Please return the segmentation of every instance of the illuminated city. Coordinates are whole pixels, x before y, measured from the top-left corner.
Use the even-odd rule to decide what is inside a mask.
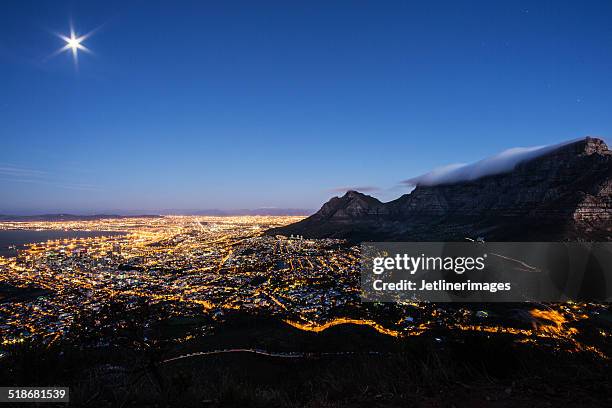
[[[128,310],[132,304],[143,302],[154,309],[145,325],[180,317],[207,316],[211,324],[196,326],[170,341],[182,343],[222,327],[226,316],[238,313],[274,318],[302,331],[320,332],[340,324],[366,325],[385,335],[399,337],[433,334],[443,329],[448,333],[463,332],[485,333],[490,336],[512,336],[517,343],[537,343],[538,347],[591,354],[602,359],[609,358],[599,347],[611,333],[604,327],[586,336],[580,328],[606,310],[604,305],[575,303],[548,305],[523,304],[498,310],[482,305],[472,307],[424,303],[386,304],[361,304],[359,296],[359,247],[334,239],[305,239],[299,236],[270,236],[263,234],[267,229],[295,222],[303,217],[244,216],[236,217],[164,216],[57,222],[4,222],[0,229],[39,230],[105,231],[106,235],[48,241],[28,245],[13,257],[0,258],[0,284],[9,289],[0,305],[0,332],[2,348],[28,340],[50,345],[60,340],[70,340],[74,333],[84,330],[82,317],[99,314],[110,302],[123,304]],[[108,327],[89,327],[97,333],[111,333],[124,321],[99,318],[95,324]],[[114,340],[98,338],[100,342]]]

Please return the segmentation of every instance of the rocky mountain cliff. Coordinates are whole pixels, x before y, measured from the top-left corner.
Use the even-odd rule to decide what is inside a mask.
[[[383,203],[373,197],[354,191],[347,192],[344,196],[332,198],[315,214],[295,224],[271,230],[269,234],[299,234],[305,237],[321,238],[325,237],[344,238],[354,241],[394,240],[415,241],[446,241],[482,237],[489,241],[520,240],[534,241],[585,240],[612,240],[612,153],[601,139],[586,138],[579,141],[564,145],[541,156],[521,162],[510,172],[486,176],[475,180],[433,185],[417,185],[412,192],[388,203]]]

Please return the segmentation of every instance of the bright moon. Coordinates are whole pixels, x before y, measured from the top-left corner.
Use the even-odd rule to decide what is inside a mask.
[[[59,36],[67,43],[61,51],[67,50],[71,50],[74,57],[76,58],[78,50],[89,51],[82,43],[86,36],[77,37],[75,33],[71,29],[70,37],[65,36],[61,35]]]
[[[70,28],[70,35],[68,36],[61,34],[56,34],[65,41],[64,47],[57,51],[54,55],[67,51],[71,52],[74,60],[75,66],[78,66],[78,51],[91,52],[88,48],[83,45],[83,41],[88,38],[91,33],[81,36],[77,36],[73,28]]]
[[[79,49],[84,47],[80,44],[81,39],[72,37],[67,39],[67,46],[71,48],[73,51],[73,52]]]

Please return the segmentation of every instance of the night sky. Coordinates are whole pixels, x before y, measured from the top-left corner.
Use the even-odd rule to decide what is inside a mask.
[[[0,20],[0,213],[17,214],[50,212],[153,211],[163,209],[314,208],[346,188],[359,188],[387,201],[408,191],[401,181],[451,163],[476,161],[511,147],[545,145],[589,135],[612,139],[612,1],[485,1],[335,2],[172,2],[128,1],[110,2],[8,1],[1,5]],[[82,43],[92,53],[78,52],[78,67],[70,50],[53,55],[67,43],[57,35],[69,35],[71,21],[78,36],[93,31]]]

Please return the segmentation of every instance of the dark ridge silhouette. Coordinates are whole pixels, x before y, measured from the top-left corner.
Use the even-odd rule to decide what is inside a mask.
[[[480,237],[490,241],[608,241],[612,236],[612,153],[601,139],[588,137],[578,141],[563,145],[543,155],[521,162],[509,172],[487,176],[474,180],[434,185],[417,185],[413,191],[391,202],[383,203],[373,197],[354,191],[347,192],[344,196],[332,198],[315,214],[297,223],[269,230],[269,234],[298,234],[308,238],[341,238],[353,241],[454,241]]]
[[[83,221],[105,219],[139,218],[156,218],[160,216],[156,215],[127,215],[105,214],[84,215],[64,214],[53,214],[31,215],[4,215],[0,214],[0,222],[4,221],[9,222],[14,222],[53,221]]]

